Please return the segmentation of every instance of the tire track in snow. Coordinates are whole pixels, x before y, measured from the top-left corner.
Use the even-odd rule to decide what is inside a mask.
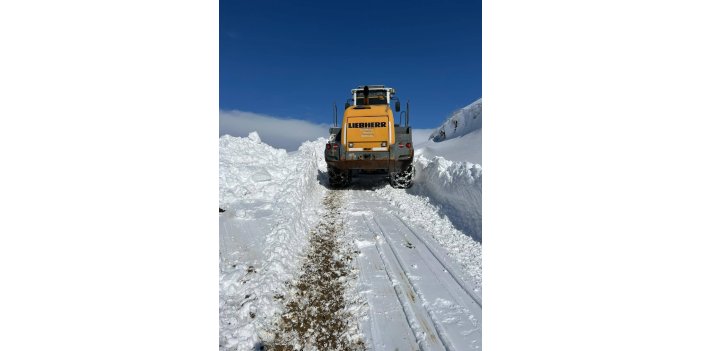
[[[430,203],[429,199],[420,195],[415,195],[405,192],[398,192],[386,187],[375,190],[372,194],[383,200],[388,202],[387,209],[402,219],[407,225],[415,230],[420,235],[425,235],[427,240],[438,245],[438,252],[445,255],[445,261],[453,264],[459,279],[466,282],[470,287],[474,289],[475,295],[481,298],[482,294],[482,249],[481,244],[473,240],[467,234],[456,229],[452,222],[440,213],[440,208]]]
[[[412,243],[407,236],[407,231],[400,222],[388,214],[377,211],[374,220],[394,255],[405,276],[409,277],[409,281],[430,318],[445,348],[449,350],[476,349],[481,348],[481,308],[473,298],[450,274],[440,260],[431,253],[427,247],[419,242]]]
[[[422,350],[432,350],[443,349],[444,340],[441,340],[440,335],[435,328],[436,326],[427,312],[417,300],[417,294],[399,261],[397,255],[392,246],[388,244],[390,256],[381,247],[382,243],[387,243],[387,239],[383,231],[375,219],[371,217],[377,230],[373,229],[368,218],[364,215],[363,217],[370,232],[377,232],[381,233],[382,239],[381,243],[376,240],[376,249],[383,262],[388,275],[394,283],[396,294],[396,298],[400,301],[408,323],[414,332],[417,342]]]
[[[351,218],[350,228],[356,227],[360,230],[358,237],[363,239],[356,243],[365,255],[360,258],[365,261],[374,261],[377,255],[395,291],[395,296],[385,296],[385,299],[397,299],[404,315],[395,317],[393,323],[406,324],[411,329],[421,350],[449,350],[482,349],[482,302],[479,294],[472,294],[472,283],[460,275],[458,265],[447,253],[445,248],[431,239],[434,234],[422,227],[405,221],[397,214],[398,206],[389,199],[376,195],[375,191],[351,189],[349,203],[351,217],[356,217],[360,222]],[[378,292],[363,291],[369,302],[370,325],[364,323],[364,330],[369,331],[366,342],[379,350],[394,350],[393,342],[387,342],[388,336],[382,334],[382,342],[375,341],[376,318],[382,323],[388,321],[387,312],[393,312],[389,302],[378,302]],[[377,269],[368,272],[368,264],[362,264],[361,277],[378,277]],[[374,245],[375,253],[364,248],[369,244]]]
[[[436,249],[434,244],[430,244],[427,240],[423,238],[419,235],[400,217],[396,213],[391,214],[400,221],[417,240],[421,241],[428,250],[436,260],[451,276],[456,283],[467,293],[480,308],[482,308],[482,299],[473,292],[471,288],[467,287],[465,282],[457,277],[459,276],[452,267],[441,259],[441,255],[437,254]]]
[[[323,201],[327,210],[318,226],[311,231],[310,245],[307,255],[303,260],[301,275],[289,296],[272,345],[265,349],[283,350],[364,350],[365,347],[358,331],[358,325],[347,308],[348,302],[343,298],[351,273],[350,265],[354,252],[340,240],[343,235],[344,225],[340,212],[343,192],[329,192]]]

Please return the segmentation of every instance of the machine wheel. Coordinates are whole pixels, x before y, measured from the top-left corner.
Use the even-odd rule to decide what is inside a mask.
[[[347,187],[350,183],[351,179],[351,175],[349,170],[344,170],[338,169],[334,167],[328,167],[328,175],[329,183],[330,187],[335,188],[340,188]]]
[[[390,172],[390,185],[395,188],[405,189],[407,188],[411,188],[413,184],[414,170],[413,165],[410,165],[406,170],[398,172]]]

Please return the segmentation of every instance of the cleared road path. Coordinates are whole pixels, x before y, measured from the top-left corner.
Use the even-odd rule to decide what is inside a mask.
[[[427,230],[402,219],[397,213],[392,202],[373,191],[359,189],[350,189],[343,205],[347,218],[346,228],[352,232],[360,252],[358,257],[359,275],[359,292],[365,296],[368,303],[368,318],[360,323],[366,337],[366,347],[375,350],[471,350],[482,348],[482,303],[480,295],[471,283],[461,278],[460,265],[452,260]]]

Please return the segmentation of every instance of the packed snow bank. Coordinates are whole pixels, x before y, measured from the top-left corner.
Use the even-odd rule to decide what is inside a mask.
[[[414,164],[417,171],[415,185],[409,192],[414,194],[427,196],[454,225],[477,241],[482,243],[482,169],[481,165],[482,161],[482,99],[479,99],[469,105],[455,112],[441,125],[432,132],[427,141],[415,140],[416,151]]]
[[[415,143],[416,147],[416,156],[423,156],[428,159],[438,156],[442,157],[448,160],[462,162],[469,162],[475,164],[482,164],[482,152],[481,148],[482,142],[482,130],[480,129],[468,134],[440,142],[436,142],[429,140],[420,144]]]
[[[309,229],[317,222],[321,210],[319,204],[325,189],[318,180],[320,168],[319,159],[323,162],[324,139],[303,143],[296,152],[289,153],[262,143],[257,133],[253,131],[248,138],[232,137],[227,135],[220,137],[220,207],[226,211],[220,215],[220,350],[252,350],[259,340],[273,337],[269,334],[272,323],[282,311],[282,295],[287,290],[286,281],[292,280],[300,262],[300,258],[308,244]]]
[[[482,169],[480,165],[467,162],[454,162],[441,157],[435,157],[430,160],[421,155],[415,158],[415,164],[416,174],[414,187],[408,190],[411,194],[427,196],[439,208],[439,212],[449,218],[456,227],[472,237],[475,241],[482,242]]]

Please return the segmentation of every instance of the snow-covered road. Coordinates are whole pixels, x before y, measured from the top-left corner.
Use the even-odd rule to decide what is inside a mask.
[[[220,137],[220,208],[225,210],[220,216],[220,350],[285,349],[330,350],[466,350],[482,348],[482,253],[480,225],[482,172],[479,165],[447,162],[443,159],[418,159],[415,163],[418,173],[415,187],[405,190],[391,188],[385,175],[364,175],[354,178],[350,189],[329,190],[323,157],[324,139],[306,143],[296,152],[286,153],[262,143],[256,134],[246,138]]]
[[[367,180],[358,182],[349,192],[346,205],[348,215],[347,230],[351,232],[360,251],[357,262],[360,271],[358,289],[368,303],[367,318],[361,319],[367,347],[374,350],[464,350],[481,348],[481,302],[480,291],[461,268],[435,240],[431,232],[416,223],[402,218],[402,213],[394,203],[414,201],[413,197],[393,196],[407,193],[390,188],[390,196],[381,196],[386,184],[381,179],[374,182]],[[365,190],[376,185],[381,189]],[[416,206],[422,206],[421,201],[417,201]]]

